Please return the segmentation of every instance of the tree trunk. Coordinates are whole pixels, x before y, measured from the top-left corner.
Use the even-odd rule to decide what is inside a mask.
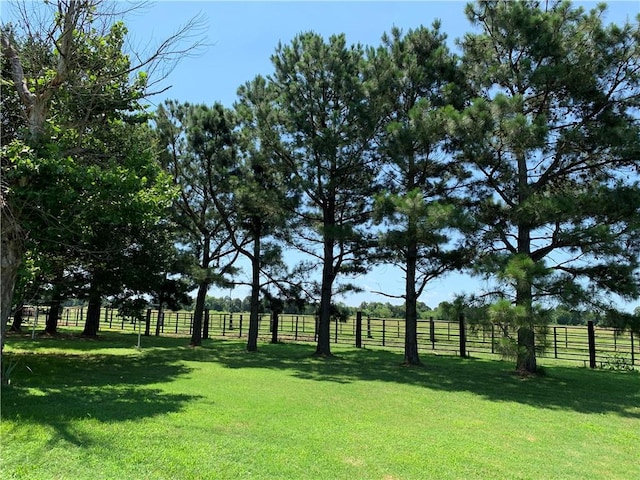
[[[533,296],[530,271],[521,272],[522,277],[516,280],[516,304],[525,308],[526,316],[524,323],[518,328],[517,343],[518,352],[517,354],[516,369],[523,373],[536,373],[537,369],[536,360],[533,311]],[[518,159],[518,205],[525,205],[531,194],[528,179],[528,171],[525,154],[519,154]],[[517,246],[518,254],[523,254],[531,258],[531,227],[528,218],[521,218],[518,222],[518,231]]]
[[[52,335],[56,335],[57,333],[58,320],[61,316],[62,305],[62,284],[64,276],[63,271],[59,271],[56,275],[53,286],[52,298],[52,302],[49,308],[49,314],[47,317],[45,327],[45,333]]]
[[[325,225],[324,252],[320,308],[319,317],[317,346],[315,354],[322,356],[331,356],[330,341],[330,320],[332,292],[332,286],[334,277],[333,254],[334,240],[326,232],[332,230]]]
[[[16,310],[14,314],[13,322],[11,327],[11,331],[16,332],[21,332],[22,330],[23,316],[23,311],[24,305],[20,305]]]
[[[18,270],[22,261],[24,245],[24,234],[7,203],[7,192],[4,187],[0,185],[0,383],[4,383],[4,376],[3,355],[7,325],[11,312],[14,290],[18,274]]]
[[[156,323],[155,336],[159,336],[164,319],[163,316],[164,316],[163,309],[163,299],[161,295],[159,303],[157,321]]]
[[[23,254],[24,237],[22,230],[13,216],[6,202],[6,192],[3,190],[0,194],[0,271],[0,356],[3,349],[5,340],[6,328],[11,312],[13,298],[13,294]]]
[[[81,336],[90,337],[96,337],[98,333],[99,329],[101,302],[101,296],[94,292],[90,294],[87,311],[85,326]]]
[[[409,244],[406,259],[406,273],[405,306],[406,311],[405,322],[405,336],[404,363],[407,365],[422,365],[418,353],[417,328],[417,296],[415,287],[416,279],[417,245],[416,247],[415,234],[412,238],[409,232]],[[408,231],[411,232],[411,225]]]
[[[209,334],[210,318],[210,314],[209,309],[204,309],[203,314],[203,339],[206,340],[210,338]]]
[[[251,259],[252,265],[252,283],[250,305],[250,314],[249,329],[247,347],[247,351],[257,351],[257,344],[259,321],[258,323],[259,311],[260,269],[261,268],[260,253],[261,247],[260,236],[256,235],[254,238],[254,245],[253,254]]]
[[[519,278],[516,283],[516,305],[525,307],[526,317],[523,322],[519,325],[517,339],[517,347],[518,351],[517,356],[516,368],[519,372],[526,373],[536,373],[537,369],[536,362],[533,309],[533,299],[531,282],[526,278]],[[526,275],[528,278],[528,271]]]
[[[49,309],[49,313],[46,319],[45,329],[45,333],[52,335],[56,335],[57,333],[58,320],[61,315],[61,299],[57,296],[53,299]]]
[[[204,304],[206,299],[206,295],[209,287],[209,282],[202,282],[199,287],[196,299],[191,341],[189,342],[192,347],[201,346],[202,342],[202,330],[203,322]]]
[[[535,338],[534,329],[524,326],[518,329],[517,338],[518,336],[518,346],[517,363],[516,367],[518,372],[525,373],[537,373],[537,364],[535,350]]]

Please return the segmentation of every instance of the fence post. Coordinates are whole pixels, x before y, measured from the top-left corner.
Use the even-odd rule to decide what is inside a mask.
[[[299,318],[296,314],[295,321],[295,335],[294,340],[297,341],[298,337]],[[304,327],[304,317],[303,319],[303,329]]]
[[[553,328],[554,340],[554,358],[558,358],[557,338],[557,327],[554,326]]]
[[[631,358],[632,366],[636,365],[635,364],[635,355],[634,338],[634,334],[632,330],[630,334],[631,342]]]
[[[318,337],[319,323],[319,317],[317,314],[315,317],[315,324],[314,337],[314,341],[317,341]]]
[[[492,321],[491,326],[491,353],[494,354],[495,352],[495,325]]]
[[[589,352],[589,356],[590,368],[596,368],[596,361],[595,338],[595,334],[593,321],[588,321],[588,334]]]
[[[243,314],[240,314],[239,321],[239,337],[242,337],[243,319]]]
[[[382,346],[386,346],[386,319],[383,318],[382,321]]]
[[[355,344],[356,348],[361,348],[362,346],[362,313],[363,312],[359,311],[356,314],[356,319],[355,340]]]
[[[147,309],[146,313],[145,326],[145,331],[144,336],[150,336],[151,315],[151,309]]]
[[[373,338],[371,332],[371,319],[369,315],[368,314],[367,321],[367,338]]]
[[[204,313],[204,317],[203,334],[202,338],[205,339],[209,339],[209,332],[210,314],[210,310],[205,308]]]
[[[460,313],[459,318],[459,330],[460,352],[460,356],[464,358],[467,357],[466,346],[466,335],[464,315],[463,313]]]
[[[430,316],[429,321],[430,337],[430,341],[432,345],[432,350],[435,350],[435,325],[433,316]]]
[[[335,328],[334,339],[334,343],[338,344],[338,324],[339,322],[337,317],[335,320]]]
[[[279,319],[279,315],[277,312],[273,312],[272,315],[272,334],[271,343],[274,344],[278,343],[278,333]]]

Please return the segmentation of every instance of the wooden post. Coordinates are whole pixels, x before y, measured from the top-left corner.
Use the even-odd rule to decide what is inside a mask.
[[[593,321],[588,321],[588,332],[589,354],[589,358],[590,368],[596,368],[596,361],[595,338],[595,333]]]
[[[495,352],[495,324],[493,323],[491,323],[491,353],[494,354]]]
[[[272,334],[271,343],[274,344],[278,343],[278,331],[279,315],[277,312],[273,312],[272,315]]]
[[[634,335],[633,330],[630,334],[631,344],[631,358],[632,366],[636,365],[635,364],[635,354],[634,339]]]
[[[557,327],[554,326],[553,328],[554,340],[554,358],[558,358],[557,338]]]
[[[202,339],[209,339],[209,334],[210,314],[210,310],[205,308],[204,313],[204,317],[203,334]]]
[[[386,335],[386,321],[383,317],[382,322],[382,346],[387,346],[385,345]]]
[[[466,346],[466,332],[465,327],[464,314],[460,312],[459,319],[459,330],[460,352],[460,356],[464,358],[467,357]]]
[[[357,349],[362,347],[362,312],[358,311],[356,315],[355,341],[355,345]]]
[[[295,321],[295,335],[294,340],[296,340],[297,342],[298,337],[299,319],[299,318],[296,314]],[[304,319],[303,317],[303,321],[304,322]],[[305,324],[303,323],[303,325]]]
[[[433,316],[432,315],[429,319],[430,339],[430,341],[432,345],[432,350],[435,350],[435,325]]]

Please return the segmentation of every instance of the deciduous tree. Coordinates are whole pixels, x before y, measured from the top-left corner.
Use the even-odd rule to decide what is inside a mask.
[[[95,162],[99,160],[87,139],[109,122],[120,120],[141,109],[140,100],[150,93],[148,72],[167,60],[175,62],[177,53],[184,54],[202,42],[198,37],[195,42],[184,42],[185,36],[199,26],[199,19],[192,20],[148,55],[138,56],[124,54],[126,30],[115,3],[99,1],[60,0],[53,2],[19,4],[14,24],[2,24],[0,31],[3,71],[3,97],[9,92],[12,102],[12,116],[3,116],[3,128],[9,122],[13,143],[3,143],[2,158],[2,184],[0,194],[1,224],[1,335],[0,342],[4,343],[6,321],[9,315],[17,272],[27,247],[27,240],[62,223],[49,209],[50,204],[36,203],[21,203],[19,192],[32,188],[31,177],[18,174],[17,169],[42,178],[42,173],[50,168],[54,178],[66,172],[79,154]],[[69,150],[59,149],[59,137],[62,133],[68,141],[75,134],[75,147]],[[24,223],[27,216],[44,220],[35,229]],[[84,151],[88,146],[93,156]],[[44,190],[40,199],[48,196]]]

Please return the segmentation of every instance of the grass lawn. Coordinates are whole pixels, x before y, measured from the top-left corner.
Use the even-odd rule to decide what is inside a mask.
[[[214,340],[197,349],[187,348],[187,338],[143,338],[141,351],[135,350],[137,335],[108,333],[96,340],[8,337],[5,365],[12,364],[11,385],[2,388],[0,479],[47,479],[335,479],[640,479],[640,374],[545,364],[545,377],[523,379],[512,373],[512,362],[423,355],[424,368],[401,367],[402,355],[394,352],[334,347],[335,358],[313,358],[314,345],[260,345],[259,353],[246,353],[244,342]]]

